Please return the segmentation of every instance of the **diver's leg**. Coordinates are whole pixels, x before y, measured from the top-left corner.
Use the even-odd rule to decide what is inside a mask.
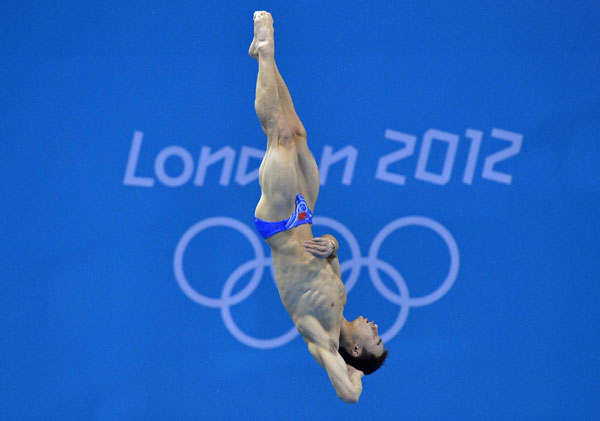
[[[277,90],[284,115],[288,126],[292,132],[294,139],[298,156],[299,177],[298,184],[299,193],[304,196],[310,208],[314,210],[319,191],[319,174],[317,165],[311,152],[308,147],[306,131],[300,119],[296,113],[290,93],[275,63],[275,67],[277,86]]]
[[[254,12],[254,37],[248,53],[259,62],[259,66],[256,87],[255,109],[263,130],[268,137],[269,147],[272,140],[279,138],[289,138],[293,135],[287,124],[282,103],[278,94],[277,73],[274,57],[273,21],[270,14],[266,12]]]
[[[277,90],[281,105],[287,125],[291,131],[293,136],[297,154],[298,164],[298,191],[306,200],[310,208],[314,210],[319,191],[319,174],[317,165],[307,143],[307,136],[306,131],[300,119],[297,114],[289,91],[275,63],[275,71]]]
[[[277,68],[274,57],[274,37],[272,16],[266,12],[254,12],[254,38],[248,53],[259,62],[259,71],[257,79],[255,108],[263,129],[268,138],[267,153],[261,167],[259,179],[263,194],[256,213],[263,213],[265,203],[269,203],[269,209],[279,201],[274,200],[276,196],[281,198],[281,202],[293,205],[296,192],[304,196],[310,208],[314,209],[319,190],[319,175],[317,166],[306,142],[306,131],[296,113],[289,91]],[[285,214],[289,211],[288,206],[283,206]],[[279,147],[273,149],[273,144]]]
[[[285,117],[288,125],[294,135],[306,139],[306,131],[300,119],[297,114],[289,91],[275,63],[275,71],[277,90]]]
[[[298,191],[297,156],[294,137],[287,123],[277,89],[277,81],[274,52],[273,25],[271,15],[266,12],[254,12],[254,38],[248,54],[257,59],[259,66],[256,87],[255,109],[263,130],[267,136],[267,150],[259,171],[259,180],[262,194],[255,213],[258,218],[270,221],[282,220],[290,216],[293,211],[295,203],[295,196]]]

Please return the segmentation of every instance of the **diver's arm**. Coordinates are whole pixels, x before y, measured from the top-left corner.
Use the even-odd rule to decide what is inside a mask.
[[[333,250],[331,254],[326,258],[331,265],[335,273],[341,278],[341,269],[337,253],[337,251],[339,248],[339,243],[333,235],[329,234],[326,234],[321,237],[325,238],[330,241],[333,245]]]
[[[361,379],[364,373],[350,366],[347,366],[344,360],[338,352],[338,345],[332,341],[329,335],[323,328],[321,324],[314,316],[309,315],[305,315],[295,320],[296,326],[308,346],[310,352],[320,365],[327,370],[329,378],[337,393],[338,397],[348,403],[356,403],[362,391],[362,383]]]
[[[326,369],[330,380],[336,391],[338,397],[347,403],[357,403],[362,392],[362,372],[353,368],[349,369],[342,357],[337,351],[333,352],[329,349],[320,346],[315,343],[308,343],[309,350],[322,367]]]
[[[341,269],[339,261],[337,255],[332,255],[327,258],[327,259],[336,275],[341,278]]]

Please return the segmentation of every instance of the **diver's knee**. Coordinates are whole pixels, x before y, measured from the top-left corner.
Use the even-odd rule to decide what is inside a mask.
[[[285,144],[293,142],[294,138],[294,133],[283,119],[277,119],[277,120],[268,124],[265,131],[268,137],[272,139],[276,140],[277,144]]]

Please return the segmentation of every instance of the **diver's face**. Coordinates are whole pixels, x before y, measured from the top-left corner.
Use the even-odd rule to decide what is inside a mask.
[[[367,318],[361,316],[351,322],[352,328],[352,340],[358,347],[361,354],[365,351],[378,357],[382,354],[384,350],[382,340],[378,333],[378,325]]]

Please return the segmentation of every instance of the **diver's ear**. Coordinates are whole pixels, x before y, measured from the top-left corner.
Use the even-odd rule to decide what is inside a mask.
[[[354,357],[358,357],[360,355],[361,351],[361,347],[359,347],[359,345],[355,343],[352,347],[351,350],[350,354]]]

